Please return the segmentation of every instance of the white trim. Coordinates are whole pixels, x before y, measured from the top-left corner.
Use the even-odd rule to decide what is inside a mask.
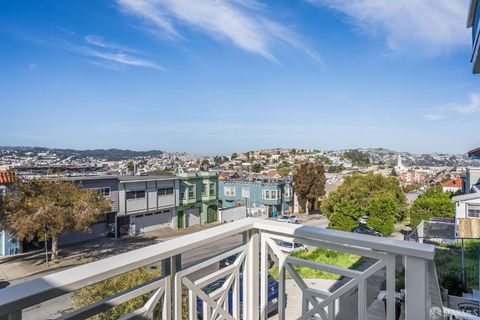
[[[235,196],[236,194],[236,188],[234,187],[229,187],[231,186],[227,187],[225,185],[224,190],[224,195],[227,196]]]
[[[251,189],[249,188],[242,187],[242,197],[245,198],[250,198],[251,194]]]

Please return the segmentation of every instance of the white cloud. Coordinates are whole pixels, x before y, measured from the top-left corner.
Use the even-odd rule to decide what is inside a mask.
[[[104,38],[100,36],[96,35],[89,35],[85,37],[86,42],[92,45],[102,48],[114,50],[119,51],[134,53],[138,53],[138,50],[134,49],[111,42],[104,40]]]
[[[434,53],[445,51],[458,46],[465,46],[469,44],[468,33],[466,26],[466,14],[468,7],[468,0],[393,0],[389,1],[383,0],[305,0],[318,6],[327,7],[345,14],[350,22],[359,27],[362,32],[374,35],[381,35],[385,37],[388,47],[395,51],[403,51],[409,48]]]
[[[436,114],[430,113],[432,114],[426,114],[425,113],[424,118],[431,121],[435,121],[440,120],[445,118],[447,116],[440,114]]]
[[[457,104],[453,107],[455,111],[456,111],[461,114],[471,114],[476,112],[480,110],[480,93],[471,93],[470,95],[470,99],[469,103],[465,104]]]
[[[183,37],[178,29],[181,24],[201,31],[218,40],[227,40],[243,50],[260,55],[272,61],[276,61],[271,47],[276,43],[282,43],[305,51],[311,56],[318,60],[318,54],[313,50],[308,48],[293,31],[265,17],[264,6],[253,0],[237,0],[231,1],[217,0],[118,0],[118,4],[123,11],[141,18],[157,31],[173,39],[177,39]]]
[[[480,111],[480,93],[469,93],[469,101],[466,103],[461,103],[453,102],[438,106],[433,107],[435,111],[431,113],[424,114],[423,117],[428,120],[433,121],[449,118],[454,116],[463,115],[465,116],[473,114]]]
[[[132,56],[128,54],[121,52],[117,52],[99,51],[91,48],[85,47],[77,47],[76,50],[84,55],[99,59],[104,61],[121,65],[125,65],[141,67],[151,68],[159,70],[164,70],[164,68],[155,63],[151,61]]]

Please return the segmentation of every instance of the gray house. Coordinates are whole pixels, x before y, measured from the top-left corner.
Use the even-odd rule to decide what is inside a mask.
[[[59,245],[66,245],[89,240],[106,236],[115,237],[115,221],[119,206],[118,195],[118,177],[114,175],[110,176],[104,176],[88,176],[63,178],[63,180],[72,181],[78,184],[81,188],[98,190],[102,192],[103,196],[111,201],[111,212],[106,215],[95,224],[92,227],[90,232],[71,232],[62,236],[59,240]]]
[[[119,201],[117,219],[118,231],[119,235],[142,233],[166,227],[176,227],[176,207],[179,202],[179,179],[173,175],[153,175],[149,176],[119,176],[118,191]]]

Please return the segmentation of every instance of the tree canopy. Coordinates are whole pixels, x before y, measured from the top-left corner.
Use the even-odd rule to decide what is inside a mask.
[[[358,150],[354,149],[355,150],[351,150],[344,152],[343,156],[346,158],[351,160],[353,165],[358,166],[369,166],[370,164],[370,159],[367,153],[362,152]]]
[[[324,171],[324,167],[322,163],[317,163],[303,162],[295,171],[293,177],[293,182],[295,189],[300,201],[306,204],[309,204],[305,206],[309,209],[312,209],[317,201],[321,197],[325,194],[325,183],[326,181]]]
[[[369,173],[365,174],[360,173],[356,173],[345,178],[343,184],[335,191],[331,193],[322,203],[321,207],[322,213],[330,219],[330,228],[349,231],[358,225],[358,219],[364,215],[368,216],[367,224],[386,235],[393,231],[394,222],[403,220],[406,212],[406,197],[396,177],[385,177],[380,174]]]
[[[110,201],[104,198],[99,191],[91,189],[83,189],[75,183],[61,180],[50,180],[43,178],[37,178],[30,180],[18,179],[14,184],[11,191],[4,198],[4,215],[6,227],[14,232],[21,238],[29,240],[36,238],[43,240],[52,240],[52,260],[58,257],[58,240],[59,236],[70,231],[88,231],[92,225],[100,218],[110,211]]]
[[[451,200],[450,193],[443,192],[441,185],[436,187],[428,189],[425,193],[417,198],[410,209],[410,218],[412,227],[416,227],[422,220],[429,220],[433,217],[455,218],[455,207],[453,201]]]

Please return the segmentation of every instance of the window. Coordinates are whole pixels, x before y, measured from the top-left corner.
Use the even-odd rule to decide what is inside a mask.
[[[158,196],[162,196],[173,195],[173,187],[167,187],[165,188],[159,188],[157,192]]]
[[[284,193],[285,197],[291,197],[291,188],[285,188],[285,192]]]
[[[250,188],[242,188],[242,197],[246,198],[250,198]]]
[[[224,190],[224,195],[227,196],[235,196],[235,187],[225,187]]]
[[[263,190],[263,199],[270,200],[275,200],[280,199],[280,191],[278,190]]]
[[[127,200],[138,199],[145,198],[145,190],[142,190],[138,191],[127,191],[126,194],[126,198]]]
[[[188,195],[189,199],[195,199],[195,191],[194,193],[195,189],[194,186],[190,186],[188,189]]]
[[[144,215],[146,216],[144,217],[148,216],[152,216],[154,214],[152,213],[148,213]]]
[[[185,199],[185,195],[186,197],[185,192],[185,188],[181,188],[180,195],[180,199]]]
[[[107,187],[103,188],[93,188],[93,190],[95,190],[99,191],[102,195],[102,196],[106,197],[110,197],[110,191],[111,191],[110,187]]]
[[[467,204],[467,208],[468,208],[467,214],[468,218],[480,218],[480,204]]]
[[[217,195],[216,194],[216,184],[214,182],[210,182],[210,194],[208,195],[213,196]]]
[[[203,183],[202,186],[202,196],[205,197],[207,196],[207,192],[208,188],[207,183]]]

